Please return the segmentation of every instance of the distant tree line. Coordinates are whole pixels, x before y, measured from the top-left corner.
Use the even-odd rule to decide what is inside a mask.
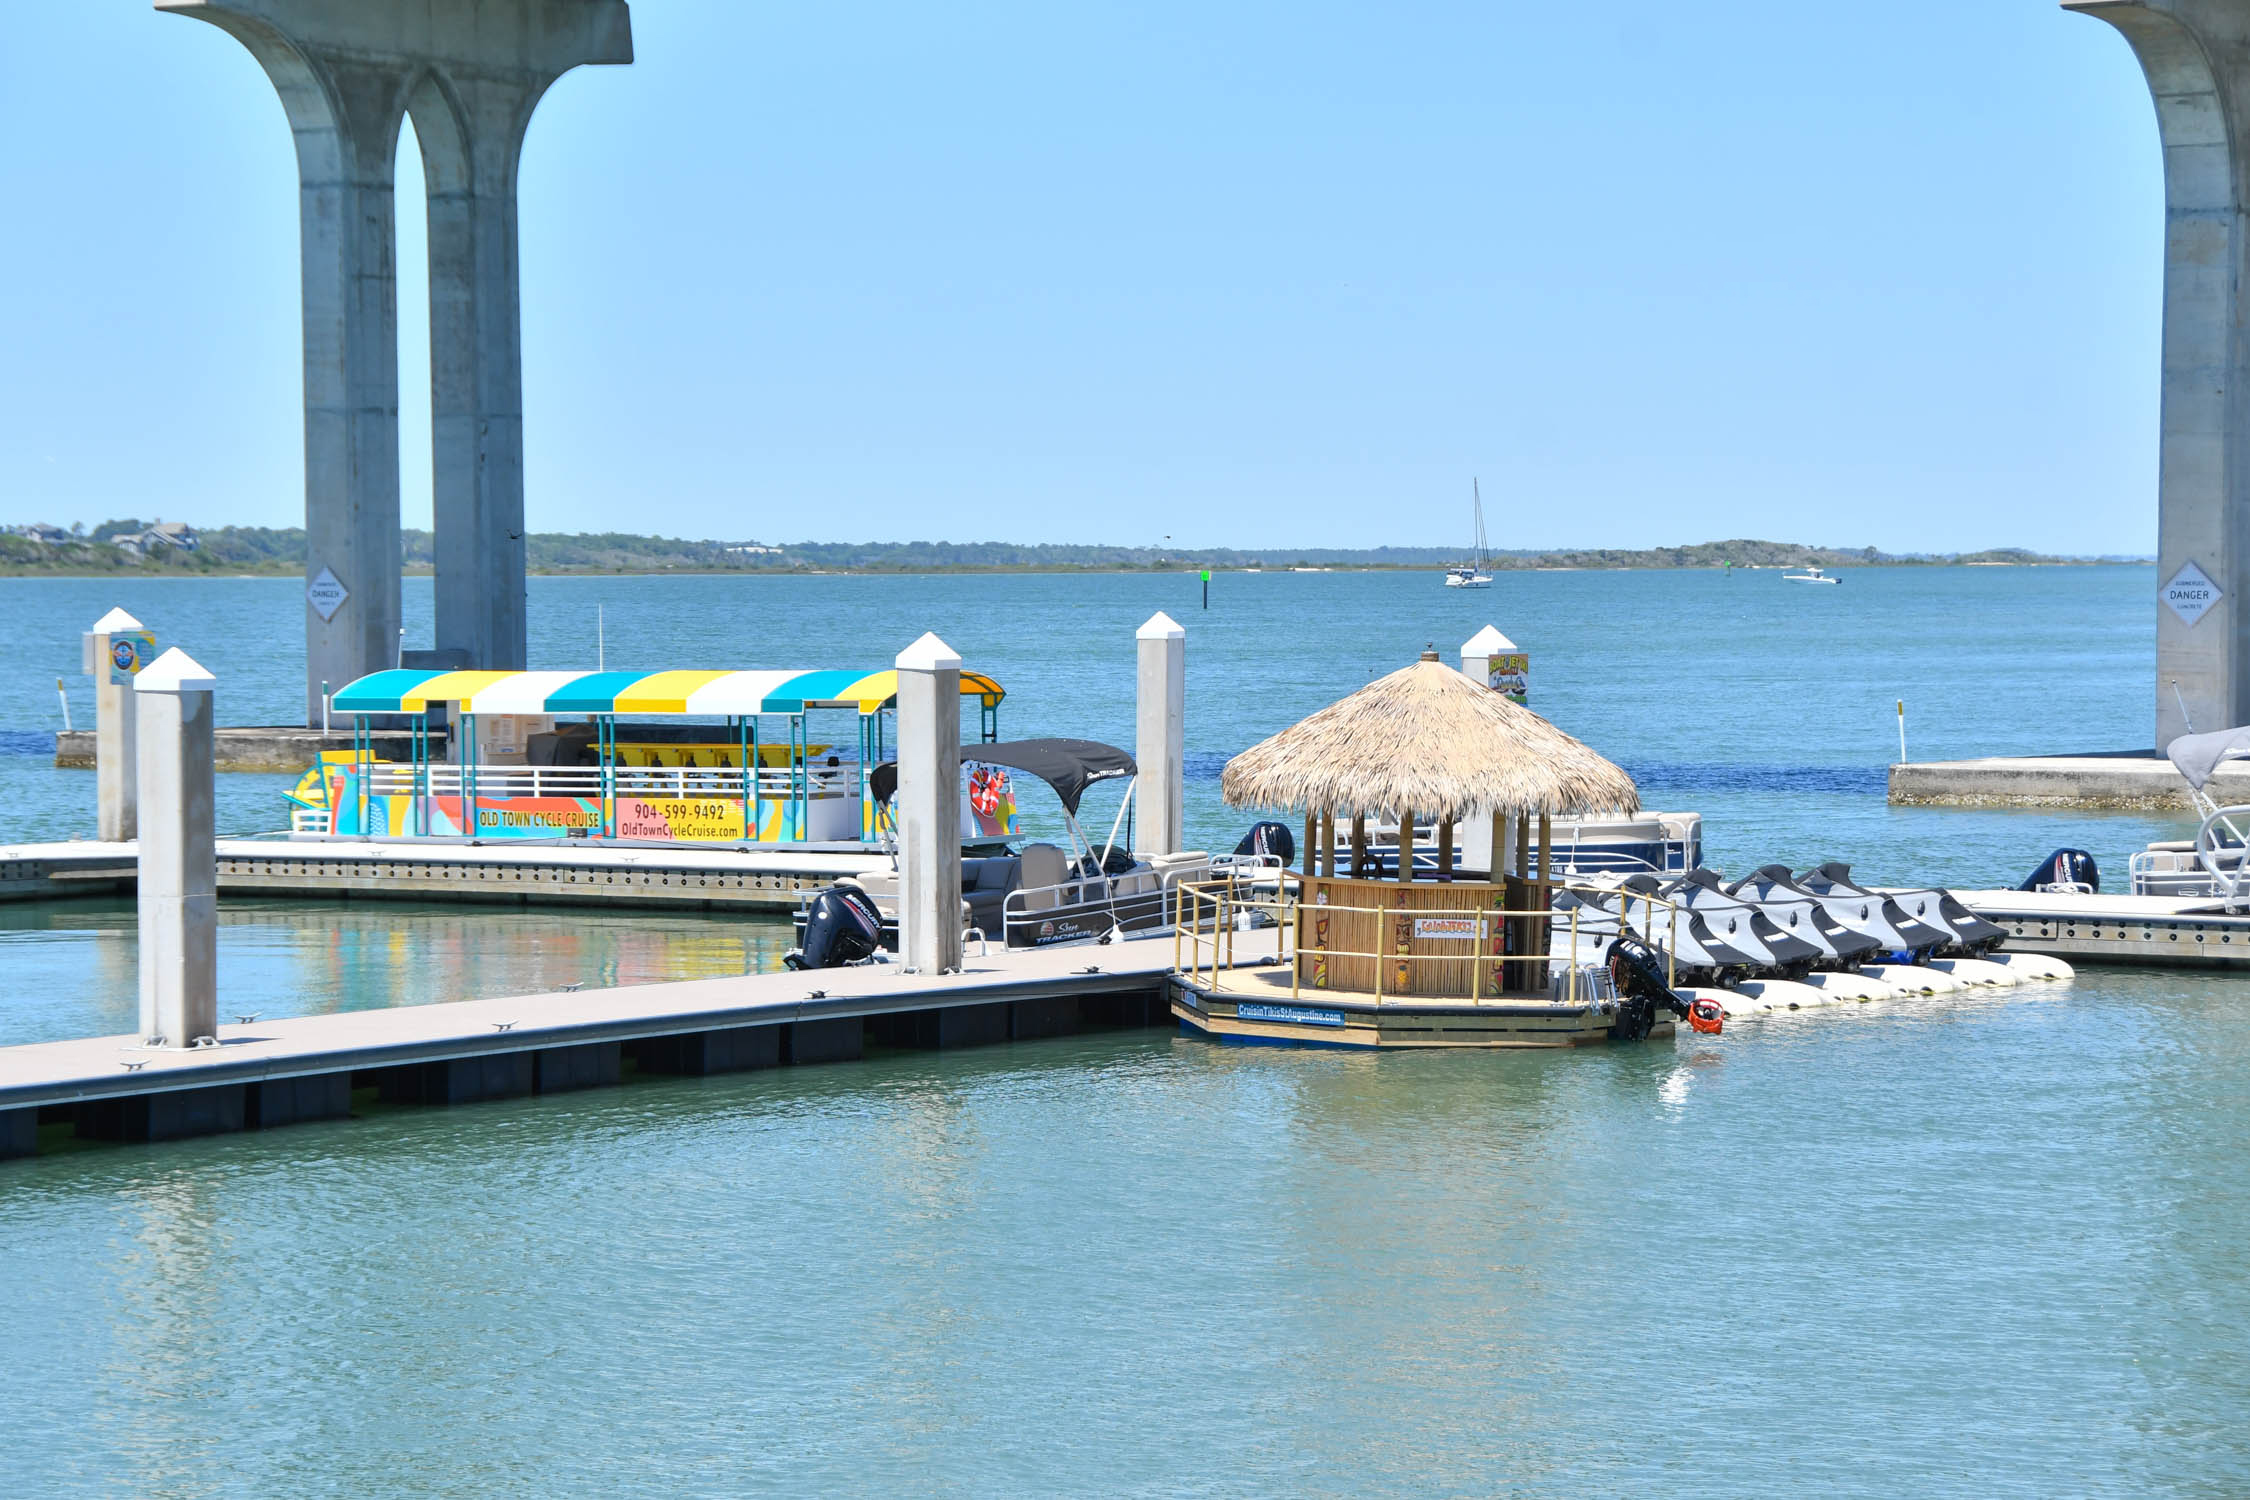
[[[1432,569],[1463,560],[1449,548],[1300,549],[1293,551],[931,541],[758,543],[667,538],[609,533],[530,533],[526,538],[528,568],[540,574],[739,573],[765,574],[820,572],[894,573],[1003,571],[1090,572],[1309,567]],[[106,521],[88,533],[53,542],[0,533],[0,576],[132,574],[289,575],[305,567],[305,534],[301,528],[220,527],[202,531],[200,547],[135,556],[97,539],[142,530],[145,523],[131,518]],[[1950,564],[2045,564],[2146,559],[2056,557],[2013,547],[1965,554],[1892,554],[1870,547],[1837,547],[1738,539],[1650,549],[1517,550],[1492,555],[1492,569],[1652,569]],[[402,531],[402,563],[408,572],[429,572],[434,565],[433,538],[426,530]]]

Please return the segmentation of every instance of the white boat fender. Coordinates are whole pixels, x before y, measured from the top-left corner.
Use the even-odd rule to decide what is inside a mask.
[[[1900,998],[1904,992],[1900,988],[1863,973],[1840,971],[1816,971],[1806,975],[1803,982],[1839,999],[1862,1002]]]
[[[1770,1011],[1816,1008],[1840,1003],[1842,997],[1796,981],[1769,979],[1743,979],[1731,987],[1755,1009]]]
[[[1874,964],[1862,966],[1862,972],[1909,994],[1933,995],[1953,992],[1964,988],[1963,982],[1949,974],[1928,967],[1900,964]]]
[[[2027,980],[2067,980],[2074,977],[2075,969],[2062,959],[2046,954],[2019,952],[2011,953],[2001,952],[1987,955],[1989,961],[2003,966]]]
[[[2023,983],[2023,977],[2007,966],[1973,958],[1934,958],[1929,961],[1929,967],[1952,975],[1967,985],[2010,987]]]

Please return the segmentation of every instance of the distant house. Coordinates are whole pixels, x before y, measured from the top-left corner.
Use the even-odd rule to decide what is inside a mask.
[[[71,540],[71,534],[64,528],[45,523],[30,523],[6,528],[10,533],[42,544],[53,545]]]
[[[134,556],[149,556],[168,547],[190,552],[200,547],[200,536],[190,524],[179,522],[164,522],[159,520],[140,531],[113,535],[105,539],[110,544]]]
[[[724,548],[726,552],[736,554],[780,556],[785,549],[777,546],[763,546],[753,543],[748,544],[729,545]]]

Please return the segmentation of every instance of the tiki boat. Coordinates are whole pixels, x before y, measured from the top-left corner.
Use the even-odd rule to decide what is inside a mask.
[[[1671,991],[1668,955],[1661,946],[1619,932],[1593,966],[1552,960],[1555,945],[1576,954],[1575,915],[1549,857],[1553,819],[1637,812],[1638,793],[1628,774],[1541,717],[1427,655],[1235,757],[1224,770],[1221,791],[1236,806],[1300,811],[1307,827],[1304,874],[1287,874],[1276,894],[1247,893],[1236,883],[1181,888],[1172,1008],[1186,1028],[1220,1040],[1354,1047],[1559,1047],[1668,1034],[1690,1006]],[[1401,845],[1413,847],[1418,825],[1438,829],[1435,868],[1395,860],[1388,878],[1369,878],[1368,825],[1395,818]],[[1262,967],[1234,965],[1235,934],[1270,924],[1280,927],[1280,962]],[[1489,827],[1483,868],[1458,868],[1456,832],[1480,822]],[[1666,932],[1677,914],[1662,897],[1633,896],[1650,908],[1636,925],[1641,932]],[[1338,828],[1348,828],[1351,845],[1339,874]]]
[[[372,673],[335,693],[330,709],[354,719],[354,749],[326,753],[292,791],[294,834],[378,839],[589,840],[629,843],[691,843],[855,851],[881,843],[880,804],[870,779],[889,756],[898,683],[895,671],[437,671],[402,669]],[[1017,833],[1013,797],[1003,774],[963,801],[964,846],[996,845]],[[961,698],[974,701],[983,742],[996,742],[1003,687],[988,675],[961,673]],[[402,725],[411,730],[409,758],[388,761],[375,755],[372,729]]]

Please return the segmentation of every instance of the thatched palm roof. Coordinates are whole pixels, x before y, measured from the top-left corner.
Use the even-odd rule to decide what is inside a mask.
[[[1638,789],[1623,770],[1530,710],[1439,662],[1424,658],[1363,688],[1233,758],[1223,770],[1222,789],[1226,802],[1240,807],[1303,808],[1315,814],[1411,814],[1419,820],[1465,819],[1494,812],[1560,815],[1639,809]]]

